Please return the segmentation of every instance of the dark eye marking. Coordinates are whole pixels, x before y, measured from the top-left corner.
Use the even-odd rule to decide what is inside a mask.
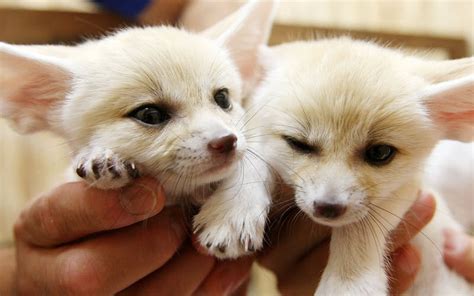
[[[229,92],[227,88],[221,88],[217,90],[216,90],[214,94],[214,99],[218,106],[222,108],[224,110],[230,110],[232,106],[229,97]]]
[[[144,124],[153,126],[161,124],[169,120],[171,116],[165,108],[151,104],[147,104],[149,105],[144,105],[137,108],[132,111],[128,114],[128,117],[131,117]]]
[[[375,166],[381,166],[389,164],[393,159],[397,152],[396,148],[390,145],[386,144],[375,144],[377,145],[372,145],[366,148],[364,155],[364,160],[368,163]]]
[[[304,154],[316,153],[320,150],[318,148],[305,142],[301,140],[299,140],[293,137],[284,135],[282,137],[290,147],[294,150]]]

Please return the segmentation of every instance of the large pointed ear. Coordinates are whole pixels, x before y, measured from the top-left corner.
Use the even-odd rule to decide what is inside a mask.
[[[432,120],[442,133],[443,138],[467,142],[474,140],[474,57],[465,59],[437,62],[432,62],[420,68],[423,73],[424,78],[433,83],[422,92],[422,99],[423,103],[427,109]]]
[[[277,1],[265,1],[251,0],[235,12],[202,33],[206,36],[216,40],[229,50],[230,54],[237,66],[244,81],[244,94],[248,93],[258,81],[262,74],[263,60],[262,54],[269,38],[277,6]]]
[[[40,54],[39,52],[53,51],[56,56],[61,53],[60,47],[48,46],[19,46],[0,43],[0,116],[9,119],[15,128],[21,132],[32,132],[44,129],[52,129],[55,109],[64,99],[71,85],[72,76],[71,65],[61,58]]]

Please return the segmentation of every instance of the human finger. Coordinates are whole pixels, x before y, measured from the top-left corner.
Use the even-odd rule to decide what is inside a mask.
[[[239,288],[240,285],[246,281],[250,274],[251,267],[254,260],[254,256],[245,256],[247,257],[242,257],[236,260],[229,260],[217,262],[214,268],[195,293],[196,296],[205,295],[229,295]]]
[[[278,278],[278,289],[282,295],[313,295],[319,283],[319,281],[326,266],[329,254],[329,238],[311,250],[298,261],[294,263],[294,265]]]
[[[15,236],[19,239],[38,246],[53,246],[71,241],[96,232],[124,227],[153,216],[163,208],[165,197],[162,189],[156,181],[147,178],[139,180],[130,186],[119,190],[102,190],[91,187],[83,182],[67,183],[58,187],[34,201],[20,216],[15,226]]]
[[[175,255],[167,264],[121,292],[119,295],[173,295],[191,295],[198,288],[214,267],[215,261],[213,257],[200,254],[191,245],[187,245],[179,251]]]
[[[317,224],[308,218],[298,210],[296,209],[292,211],[288,211],[282,219],[280,223],[277,222],[274,227],[269,230],[270,243],[258,257],[258,262],[264,267],[273,271],[278,276],[282,275],[311,250],[313,249],[330,235],[330,228]]]
[[[444,260],[449,267],[454,270],[458,273],[463,276],[472,283],[474,282],[474,237],[471,237],[464,233],[453,231],[455,230],[447,229],[444,232],[445,239],[444,250]]]
[[[314,222],[295,205],[294,198],[295,193],[293,189],[283,183],[279,183],[274,195],[273,205],[269,215],[269,222],[266,231],[268,244],[258,256],[258,262],[264,267],[271,270],[278,276],[282,275],[306,254],[327,238],[330,234],[330,228],[321,225]]]
[[[176,252],[186,237],[186,229],[176,208],[166,208],[159,214],[142,223],[138,223],[121,229],[99,234],[76,243],[54,248],[40,248],[19,242],[17,246],[17,256],[20,277],[25,281],[32,282],[34,287],[41,290],[67,294],[71,293],[94,294],[111,294],[122,290],[165,264]]]
[[[390,277],[391,280],[390,285],[390,289],[391,295],[400,295],[413,285],[416,275],[420,267],[421,262],[421,258],[419,253],[414,247],[409,244],[406,244],[395,251],[392,255]]]
[[[391,231],[391,241],[390,250],[393,251],[406,244],[425,227],[432,218],[436,209],[436,202],[432,194],[424,192],[420,192],[419,197],[407,212],[400,223],[395,229]]]

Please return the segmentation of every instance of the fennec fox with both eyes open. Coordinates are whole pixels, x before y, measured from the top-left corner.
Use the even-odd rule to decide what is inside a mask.
[[[202,206],[200,211],[194,218],[194,228],[201,243],[215,256],[234,258],[260,248],[270,199],[264,184],[258,181],[265,170],[258,170],[263,165],[258,158],[249,157],[246,151],[250,148],[245,139],[246,118],[240,104],[259,78],[256,64],[260,46],[266,43],[271,26],[274,8],[271,2],[251,1],[235,13],[202,33],[196,34],[170,27],[155,27],[126,29],[105,38],[75,46],[19,46],[0,43],[0,114],[25,133],[49,129],[67,139],[74,157],[74,169],[80,177],[93,186],[107,189],[123,187],[141,174],[156,177],[162,185],[171,203],[194,203]]]
[[[251,109],[259,110],[252,125],[258,128],[266,148],[261,152],[286,183],[293,187],[297,206],[316,222],[333,227],[328,264],[316,291],[316,295],[388,295],[388,289],[385,263],[387,259],[388,233],[397,225],[423,186],[421,182],[424,171],[424,162],[437,142],[444,138],[470,142],[473,136],[474,96],[474,62],[472,58],[448,61],[426,61],[366,42],[341,38],[320,41],[288,43],[268,49],[266,59],[272,62],[265,79],[256,91]],[[443,244],[442,228],[460,229],[440,199],[438,209],[433,220],[414,241],[421,251],[423,263],[414,285],[407,293],[411,295],[473,295],[473,289],[467,282],[444,265],[441,252]]]

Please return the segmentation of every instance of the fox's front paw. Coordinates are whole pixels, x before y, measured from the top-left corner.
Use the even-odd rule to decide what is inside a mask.
[[[249,254],[261,248],[263,243],[266,214],[266,210],[260,210],[255,208],[244,210],[239,210],[225,209],[211,205],[207,206],[210,203],[205,203],[201,210],[194,218],[194,233],[197,234],[200,244],[207,249],[209,253],[221,259],[230,258],[235,258]]]
[[[130,181],[139,177],[139,170],[133,162],[124,159],[109,149],[93,148],[95,149],[84,151],[77,156],[74,163],[74,168],[78,176],[80,177],[95,187],[105,189],[113,189],[122,187],[128,184]]]

